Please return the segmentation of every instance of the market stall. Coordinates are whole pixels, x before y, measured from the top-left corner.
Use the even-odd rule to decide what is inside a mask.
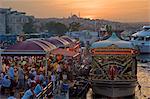
[[[50,62],[48,62],[52,60],[54,61],[58,61],[54,59],[56,55],[57,54],[65,56],[65,58],[69,59],[73,58],[77,58],[76,55],[77,57],[79,53],[77,53],[73,51],[69,51],[68,48],[65,48],[66,46],[74,44],[75,46],[75,40],[73,40],[70,38],[68,36],[66,41],[64,38],[54,37],[50,37],[52,38],[44,39],[31,39],[21,42],[20,42],[15,45],[13,45],[7,48],[1,53],[3,57],[4,60],[11,59],[9,60],[18,61],[22,61],[26,60],[26,63],[30,63],[29,60],[31,61],[32,60],[35,62],[30,64],[32,64],[36,65],[36,67],[44,66],[45,68],[45,74],[47,74],[47,69]],[[58,49],[59,47],[63,48],[62,50]],[[52,54],[54,55],[51,55]]]

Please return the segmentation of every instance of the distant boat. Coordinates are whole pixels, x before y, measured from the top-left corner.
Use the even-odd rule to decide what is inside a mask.
[[[143,30],[136,33],[132,35],[131,41],[134,45],[138,47],[140,51],[140,53],[144,54],[144,53],[146,54],[150,54],[150,26],[143,26]]]

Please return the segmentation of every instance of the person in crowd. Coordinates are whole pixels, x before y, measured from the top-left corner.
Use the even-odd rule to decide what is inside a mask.
[[[44,76],[42,72],[40,72],[39,79],[40,81],[44,81]]]
[[[53,64],[54,70],[55,72],[57,70],[58,62],[56,62]]]
[[[37,83],[36,82],[34,78],[36,77],[32,76],[33,77],[29,78],[27,83],[29,88],[30,87],[31,87],[32,82],[33,83]]]
[[[63,81],[66,82],[68,80],[67,73],[68,72],[64,72],[62,76],[63,77]]]
[[[36,76],[33,75],[34,70],[32,68],[29,72],[29,77],[30,79]]]
[[[18,84],[18,68],[16,67],[18,67],[17,63],[14,64],[16,64],[14,68],[14,86],[15,88]]]
[[[56,83],[56,77],[54,71],[51,76],[51,80],[53,84],[53,91],[54,91],[56,86],[55,81]]]
[[[25,74],[23,68],[23,66],[20,66],[18,72],[18,88],[23,89],[25,82]]]
[[[62,64],[61,63],[57,65],[57,72],[60,73],[62,72],[61,67]]]
[[[44,78],[43,85],[42,83],[43,88],[47,86],[49,82],[49,78],[47,76]]]
[[[11,81],[8,77],[8,75],[5,75],[2,81],[1,91],[3,95],[4,91],[5,93],[5,89],[9,89],[10,91],[11,87]]]
[[[26,91],[21,99],[34,99],[32,98],[36,96],[34,93],[34,89],[36,84],[35,83],[31,83],[31,87]]]
[[[4,77],[4,72],[1,72],[0,77],[0,86],[2,83],[2,81]]]
[[[40,80],[39,77],[40,79],[40,75],[38,71],[37,74],[35,78],[33,79],[37,82],[41,81]]]
[[[32,73],[34,76],[35,78],[37,74],[37,73],[35,68],[32,68]]]
[[[6,72],[6,62],[5,64],[3,59],[2,64],[3,62],[2,67],[2,72]]]
[[[37,96],[41,91],[42,93],[43,88],[42,85],[42,81],[38,81],[40,82],[37,82],[37,84],[34,90],[34,92]]]
[[[14,80],[14,65],[12,64],[8,71],[8,72],[10,79]]]
[[[10,95],[7,99],[18,99],[16,98],[15,98],[13,90],[12,92],[11,90]]]
[[[32,64],[32,57],[27,58],[29,59],[29,64]]]
[[[48,78],[51,78],[52,70],[53,72],[54,68],[51,63],[48,68]]]
[[[44,72],[44,70],[45,70],[43,65],[40,64],[39,72]]]
[[[14,70],[14,64],[12,62],[11,66],[8,71],[8,74],[10,78],[11,82],[11,88],[15,87],[14,86],[14,73],[15,75]]]

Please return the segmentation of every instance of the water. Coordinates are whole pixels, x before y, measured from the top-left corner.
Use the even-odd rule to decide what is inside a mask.
[[[150,62],[150,54],[141,54],[139,55],[138,55],[137,59],[139,60],[143,60],[143,62],[147,61]]]
[[[146,68],[138,67],[138,74],[137,75],[139,84],[141,85],[141,91],[138,90],[138,86],[136,89],[136,96],[140,99],[146,99],[150,98],[150,67],[148,68]]]

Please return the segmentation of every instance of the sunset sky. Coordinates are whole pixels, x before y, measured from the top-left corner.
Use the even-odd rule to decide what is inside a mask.
[[[34,15],[36,17],[40,18],[59,17],[68,17],[71,13],[72,12],[74,14],[78,14],[80,11],[80,15],[81,17],[92,18],[96,18],[112,20],[116,21],[127,22],[150,22],[150,0],[0,0],[0,7],[10,7],[17,10],[26,12],[26,13],[30,15]]]

